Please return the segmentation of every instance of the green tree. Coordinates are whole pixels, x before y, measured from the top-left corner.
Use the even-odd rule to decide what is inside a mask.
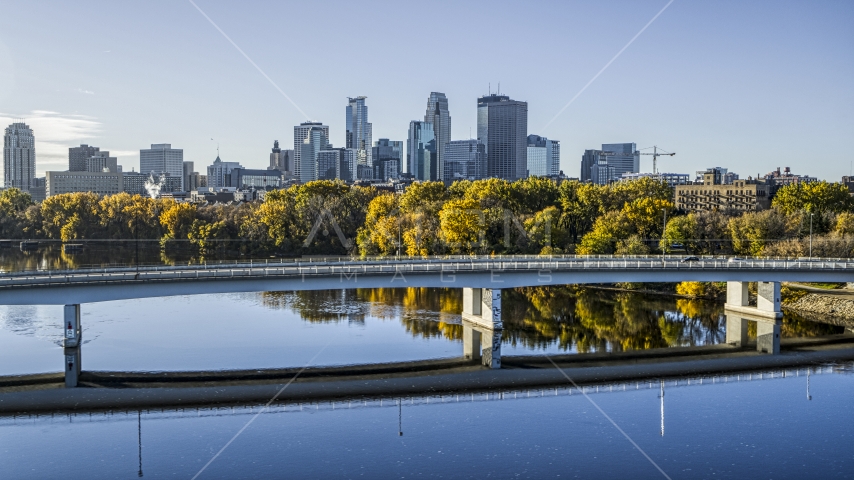
[[[845,186],[840,183],[816,182],[789,184],[779,189],[774,198],[772,205],[787,215],[799,212],[805,212],[814,214],[837,213],[854,211],[854,201]]]

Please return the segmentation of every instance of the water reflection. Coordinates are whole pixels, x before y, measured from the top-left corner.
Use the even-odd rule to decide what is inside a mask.
[[[721,344],[726,341],[724,308],[721,303],[703,300],[691,300],[629,292],[610,291],[586,287],[567,286],[563,287],[532,287],[503,290],[502,318],[504,325],[502,341],[506,344],[537,350],[557,346],[560,350],[578,352],[620,351],[656,348]],[[462,340],[463,332],[461,323],[462,293],[460,289],[403,288],[399,289],[359,289],[339,291],[267,292],[262,294],[263,304],[271,308],[290,310],[309,322],[364,322],[366,317],[401,322],[408,333],[415,337]],[[787,313],[783,323],[782,333],[784,337],[807,337],[842,333],[841,327],[814,322],[797,315]],[[756,325],[751,324],[748,334],[750,338],[756,338]]]

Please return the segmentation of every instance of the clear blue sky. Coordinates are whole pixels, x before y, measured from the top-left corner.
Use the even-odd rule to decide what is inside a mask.
[[[588,1],[248,1],[194,0],[310,118],[330,125],[332,143],[343,147],[346,96],[366,95],[375,138],[405,139],[409,120],[422,118],[430,90],[447,93],[456,140],[476,131],[476,98],[501,82],[501,92],[529,104],[529,132],[561,140],[563,172],[578,177],[582,151],[605,143],[636,142],[639,148],[657,145],[678,154],[662,160],[661,170],[688,173],[710,166],[725,166],[745,177],[783,167],[835,181],[848,174],[854,152],[847,146],[854,137],[854,1],[816,1],[676,0],[545,131],[543,127],[666,4],[668,0]],[[138,166],[138,150],[152,143],[173,143],[201,171],[215,158],[217,141],[224,160],[237,161],[248,167],[265,168],[273,139],[292,146],[293,126],[306,119],[186,0],[131,2],[9,0],[0,17],[0,122],[22,117],[36,129],[38,171],[67,169],[67,147],[86,142],[117,153],[126,170]],[[651,171],[650,157],[642,157],[642,171]]]

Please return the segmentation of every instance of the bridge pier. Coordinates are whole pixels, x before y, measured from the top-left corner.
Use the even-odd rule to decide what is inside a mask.
[[[726,343],[740,347],[745,347],[748,342],[748,320],[736,314],[726,313]]]
[[[725,308],[727,326],[727,343],[739,346],[745,346],[747,342],[747,321],[753,321],[757,322],[757,351],[772,354],[780,354],[780,337],[783,314],[781,308],[781,286],[779,282],[758,282],[757,291],[757,303],[755,307],[749,306],[748,283],[739,281],[729,281],[727,285],[727,302]]]
[[[65,386],[69,388],[77,386],[81,369],[81,349],[82,329],[80,319],[80,304],[64,305],[64,352],[65,360],[64,364],[65,382]]]
[[[78,347],[80,344],[82,333],[80,318],[80,304],[64,305],[64,327],[65,331],[64,336],[64,347]]]
[[[496,369],[501,367],[501,338],[503,331],[503,324],[501,320],[501,289],[463,288],[463,351],[465,358],[470,359],[481,358],[483,365]]]
[[[77,387],[81,370],[81,347],[70,347],[64,348],[65,364],[65,387],[70,388]]]

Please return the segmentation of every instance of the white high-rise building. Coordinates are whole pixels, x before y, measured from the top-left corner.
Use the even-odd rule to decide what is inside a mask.
[[[321,150],[331,149],[331,145],[328,142],[326,134],[329,128],[321,125],[312,127],[307,131],[300,148],[300,160],[299,179],[302,184],[318,179],[317,164],[318,155]]]
[[[528,135],[527,140],[527,167],[529,176],[555,176],[560,174],[560,148],[559,141],[549,139],[536,135]]]
[[[301,151],[303,143],[309,132],[314,128],[319,128],[324,134],[328,143],[329,135],[329,127],[319,122],[308,121],[294,127],[294,138],[293,161],[293,176],[297,179],[301,179],[301,170],[302,166],[301,155]]]
[[[183,190],[183,149],[172,149],[170,144],[152,144],[150,149],[140,149],[140,173],[147,174],[154,173],[158,175],[165,173],[172,177],[181,179],[181,187]]]
[[[5,129],[4,140],[3,167],[3,187],[8,188],[16,188],[28,192],[33,185],[33,181],[35,177],[35,156],[34,135],[32,129],[23,122],[15,122]]]

